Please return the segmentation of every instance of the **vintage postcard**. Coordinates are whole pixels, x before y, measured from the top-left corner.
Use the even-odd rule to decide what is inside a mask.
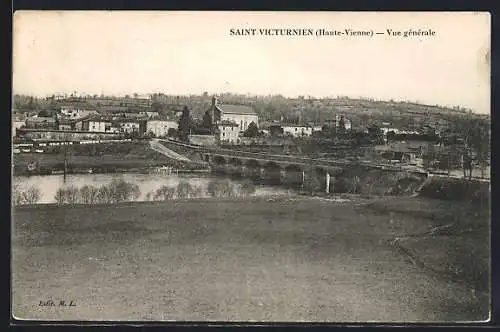
[[[18,11],[13,16],[12,189],[12,318],[19,321],[164,322],[207,322],[452,323],[487,322],[490,318],[490,14],[483,12],[372,12]]]

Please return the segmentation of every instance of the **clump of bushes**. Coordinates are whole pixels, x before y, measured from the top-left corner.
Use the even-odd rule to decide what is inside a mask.
[[[176,192],[177,192],[177,197],[180,198],[188,198],[192,196],[193,192],[193,188],[189,182],[182,180],[184,181],[179,182]]]
[[[240,184],[236,184],[227,179],[222,180],[219,179],[212,181],[208,184],[207,189],[208,194],[213,197],[245,197],[250,196],[254,194],[256,190],[254,183],[249,180],[245,180]]]
[[[456,201],[462,201],[467,200],[476,203],[482,203],[489,202],[490,196],[490,184],[487,182],[483,182],[476,180],[472,180],[448,178],[434,178],[436,179],[431,179],[424,185],[420,191],[420,195],[425,197]]]
[[[18,206],[19,205],[27,205],[36,204],[40,200],[41,194],[40,190],[36,186],[31,186],[27,188],[22,188],[18,185],[14,185],[13,188],[12,198],[13,198],[14,205]]]
[[[73,186],[58,189],[55,196],[55,199],[58,204],[97,204],[95,203],[107,204],[138,200],[141,193],[138,185],[127,182],[122,179],[113,179],[109,184],[96,187],[90,185],[86,185],[80,188]]]
[[[151,198],[156,201],[163,201],[173,199],[173,196],[174,198],[176,192],[176,188],[174,187],[170,187],[165,185],[157,189],[150,197],[146,196],[146,200],[151,200]]]

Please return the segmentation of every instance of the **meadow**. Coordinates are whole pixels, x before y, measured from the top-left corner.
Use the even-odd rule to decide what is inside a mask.
[[[392,245],[394,239],[413,234],[425,234],[452,221],[459,228],[474,228],[473,244],[465,243],[477,262],[478,271],[489,272],[489,219],[477,215],[474,223],[459,223],[470,217],[470,210],[456,208],[460,204],[424,198],[365,199],[352,197],[345,200],[302,197],[261,198],[215,198],[177,199],[159,202],[126,202],[110,205],[40,205],[16,207],[13,214],[12,256],[13,314],[20,319],[89,320],[132,320],[139,321],[162,320],[191,321],[348,322],[424,322],[486,320],[489,313],[488,289],[480,288],[489,277],[477,274],[452,275],[432,268],[443,265],[464,268],[471,261],[458,255],[443,255],[443,243],[461,246],[456,239],[460,232],[440,234],[435,242],[427,240],[422,261],[431,268],[424,268]],[[73,301],[77,306],[40,306],[40,301]],[[422,245],[401,241],[410,251],[420,252]],[[454,218],[449,211],[458,211]]]

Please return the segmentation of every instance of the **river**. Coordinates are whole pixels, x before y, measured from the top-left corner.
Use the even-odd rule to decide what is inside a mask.
[[[63,175],[16,176],[13,178],[14,184],[19,186],[20,189],[24,189],[34,186],[40,190],[40,198],[38,202],[42,204],[55,203],[55,196],[58,189],[70,186],[75,186],[79,188],[85,185],[99,186],[108,184],[114,179],[122,179],[130,183],[137,184],[141,193],[137,201],[145,201],[148,193],[153,193],[158,189],[163,186],[177,187],[180,181],[184,180],[188,182],[194,187],[201,188],[201,192],[200,197],[207,197],[207,187],[209,183],[215,179],[223,179],[223,177],[207,174],[202,175],[191,173],[163,175],[159,174],[144,174],[138,173],[110,174],[76,174],[68,175],[65,183]],[[287,195],[292,194],[292,191],[274,186],[262,185],[256,185],[256,190],[253,196],[266,196]],[[235,185],[241,182],[237,180],[229,180]]]

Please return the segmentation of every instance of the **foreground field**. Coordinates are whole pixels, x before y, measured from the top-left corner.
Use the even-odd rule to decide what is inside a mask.
[[[484,320],[488,317],[488,297],[465,282],[441,277],[413,264],[387,242],[395,237],[427,231],[443,221],[416,213],[400,214],[395,210],[407,205],[415,209],[429,211],[450,208],[432,200],[406,199],[397,204],[384,201],[366,205],[362,202],[340,202],[306,198],[281,199],[221,200],[204,199],[155,203],[130,203],[113,206],[73,207],[42,206],[19,208],[14,212],[13,253],[13,309],[15,317],[23,319],[104,320],[258,321],[417,322]],[[76,306],[40,306],[40,301],[74,301]],[[489,238],[485,234],[476,247],[486,246]]]

